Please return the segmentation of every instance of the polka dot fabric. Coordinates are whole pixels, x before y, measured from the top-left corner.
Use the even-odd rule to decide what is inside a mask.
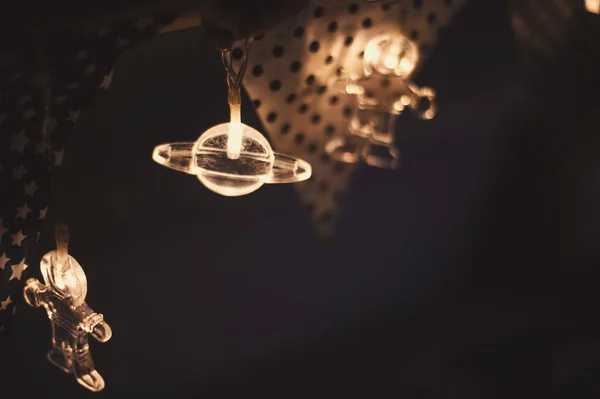
[[[330,83],[343,69],[351,73],[360,73],[363,67],[362,58],[366,44],[372,38],[383,33],[402,32],[411,37],[419,46],[423,55],[421,62],[426,59],[437,40],[438,34],[464,2],[457,0],[423,0],[387,3],[383,2],[362,2],[322,1],[313,3],[299,15],[282,23],[255,40],[250,51],[248,71],[243,83],[254,104],[272,144],[277,151],[296,155],[310,162],[313,168],[312,178],[295,186],[303,204],[310,214],[320,237],[327,238],[333,235],[342,199],[356,165],[333,162],[324,151],[325,141],[334,134],[344,134],[347,130],[347,124],[353,113],[353,98],[330,91]],[[387,89],[394,90],[393,83]]]

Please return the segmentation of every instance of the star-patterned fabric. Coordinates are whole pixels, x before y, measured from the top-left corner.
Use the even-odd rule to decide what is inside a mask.
[[[42,46],[33,46],[22,54],[9,54],[0,60],[8,60],[0,64],[0,333],[9,332],[12,326],[17,307],[23,303],[23,285],[32,270],[38,269],[39,259],[35,244],[39,239],[41,227],[48,211],[52,193],[50,180],[53,167],[60,165],[73,128],[83,110],[110,86],[116,61],[125,49],[160,32],[162,28],[175,20],[178,15],[156,15],[143,17],[84,32],[61,32],[46,34]]]

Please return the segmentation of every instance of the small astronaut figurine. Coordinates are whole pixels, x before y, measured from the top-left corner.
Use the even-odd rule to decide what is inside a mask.
[[[386,168],[397,168],[399,152],[394,143],[394,128],[397,117],[408,107],[417,118],[428,120],[436,115],[435,91],[427,87],[418,87],[410,79],[417,65],[419,58],[418,47],[402,34],[377,36],[368,42],[364,54],[363,72],[359,75],[343,73],[341,77],[334,78],[329,87],[335,92],[352,95],[355,99],[353,116],[349,123],[347,135],[334,137],[326,143],[325,150],[334,159],[345,162],[355,163],[362,158],[368,165]]]
[[[88,342],[88,334],[101,342],[106,342],[112,337],[111,327],[104,321],[102,314],[95,313],[85,302],[87,290],[87,283],[85,273],[79,264],[67,251],[68,234],[65,226],[58,226],[56,236],[57,250],[46,253],[41,262],[41,270],[45,284],[34,278],[29,278],[25,285],[24,294],[27,304],[33,307],[44,306],[51,322],[53,347],[47,355],[50,362],[67,373],[72,373],[80,384],[90,390],[96,392],[102,390],[105,385],[103,378],[95,369]]]

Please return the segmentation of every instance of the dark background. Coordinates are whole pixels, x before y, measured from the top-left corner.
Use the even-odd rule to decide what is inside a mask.
[[[111,90],[83,115],[58,177],[71,231],[70,252],[83,266],[88,278],[88,303],[105,317],[115,334],[107,344],[91,343],[95,363],[108,385],[97,397],[147,397],[392,398],[597,398],[600,342],[596,325],[600,215],[600,164],[597,160],[597,140],[587,139],[598,126],[547,106],[531,90],[515,43],[504,2],[471,2],[456,16],[416,81],[438,89],[440,114],[431,122],[421,122],[405,116],[398,125],[398,140],[403,153],[402,169],[393,172],[363,167],[356,173],[342,211],[337,236],[329,243],[318,242],[291,185],[269,186],[243,198],[222,198],[208,191],[195,178],[160,167],[151,160],[152,147],[160,142],[194,140],[203,130],[226,119],[227,111],[222,66],[198,29],[162,35],[129,51],[119,60]],[[0,363],[1,382],[9,397],[31,398],[46,395],[78,398],[92,395],[46,361],[51,329],[43,310],[27,308],[16,313],[21,320],[11,339],[0,340],[0,355],[12,361]],[[49,214],[40,253],[52,249],[53,216]],[[258,117],[246,106],[245,123],[258,126]]]

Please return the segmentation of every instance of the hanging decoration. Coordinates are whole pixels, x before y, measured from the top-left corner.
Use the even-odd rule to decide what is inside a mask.
[[[252,45],[252,51],[248,56],[248,71],[244,78],[244,85],[271,142],[278,151],[300,157],[311,164],[313,173],[309,180],[295,185],[300,200],[311,220],[319,237],[326,240],[334,235],[353,174],[363,162],[351,164],[333,159],[326,151],[325,145],[333,136],[344,136],[357,108],[355,95],[335,93],[329,82],[341,72],[359,76],[365,70],[363,61],[367,44],[377,36],[402,34],[418,46],[418,65],[412,75],[416,75],[420,67],[428,60],[444,30],[464,4],[465,0],[385,1],[315,0],[296,16],[285,20],[256,37]],[[402,79],[388,79],[389,86],[378,89],[392,93],[402,89]],[[237,42],[232,53],[241,57],[243,53],[243,43]]]
[[[25,300],[28,305],[36,308],[42,306],[46,309],[52,328],[52,342],[53,348],[47,354],[49,361],[63,371],[74,375],[78,383],[90,390],[96,392],[102,390],[105,385],[103,378],[95,369],[93,360],[89,351],[88,334],[101,342],[106,342],[112,337],[112,330],[104,320],[103,315],[95,312],[86,304],[87,284],[86,276],[81,266],[73,257],[68,254],[68,232],[65,226],[57,226],[56,233],[57,249],[46,254],[41,260],[41,270],[45,284],[32,277],[25,283],[24,294]]]
[[[426,120],[432,119],[436,114],[434,90],[426,87],[420,88],[409,80],[419,62],[419,51],[417,45],[400,33],[393,35],[380,35],[370,40],[365,48],[363,60],[363,72],[359,75],[342,71],[340,78],[335,78],[329,87],[332,91],[341,95],[348,94],[354,97],[353,114],[344,133],[333,137],[325,143],[325,151],[335,160],[350,163],[354,163],[362,159],[369,165],[384,168],[397,168],[399,164],[399,152],[395,145],[395,129],[397,118],[408,107],[416,117]],[[392,84],[396,90],[383,90]]]
[[[241,65],[237,72],[233,69],[231,50],[226,48],[221,51],[222,60],[227,73],[228,93],[228,100],[230,108],[230,122],[214,126],[203,133],[195,143],[171,143],[159,145],[154,149],[153,158],[157,163],[179,171],[195,175],[211,191],[224,196],[241,196],[254,192],[266,183],[294,183],[308,179],[311,175],[311,166],[304,160],[274,152],[266,138],[255,129],[241,122],[241,85],[247,65],[248,41],[246,41],[244,55]]]
[[[600,14],[600,0],[585,0],[585,4],[586,10],[592,13],[596,14]]]

